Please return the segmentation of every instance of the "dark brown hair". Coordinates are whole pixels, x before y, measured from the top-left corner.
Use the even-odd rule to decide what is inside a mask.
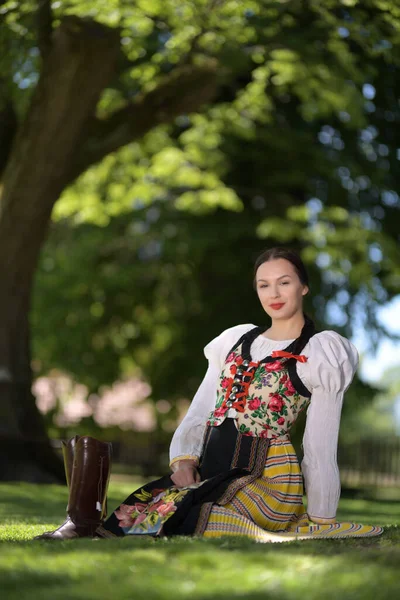
[[[258,269],[263,263],[279,259],[284,259],[290,262],[295,269],[300,281],[304,285],[309,286],[309,280],[307,271],[303,262],[299,255],[295,252],[286,248],[280,247],[274,247],[263,252],[255,261],[254,270],[253,284],[256,289],[256,274]],[[315,325],[311,318],[304,313],[303,313],[305,322],[301,332],[300,336],[296,341],[292,351],[295,354],[300,353],[310,337],[316,332]]]
[[[300,280],[303,285],[309,286],[309,280],[307,271],[303,262],[299,255],[295,251],[280,247],[275,247],[265,251],[256,259],[254,267],[254,286],[256,286],[256,274],[258,269],[263,263],[278,259],[284,259],[288,261],[293,265]]]

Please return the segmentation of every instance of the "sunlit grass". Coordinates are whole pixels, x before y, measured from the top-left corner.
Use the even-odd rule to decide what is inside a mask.
[[[399,567],[400,563],[400,519],[400,503],[345,499],[341,500],[339,519],[388,525],[384,535],[376,538],[331,540],[314,540],[281,544],[260,544],[237,538],[215,540],[191,539],[152,540],[134,537],[117,540],[75,540],[63,542],[32,542],[31,538],[38,533],[59,524],[64,514],[67,499],[66,488],[59,486],[40,486],[25,484],[1,484],[0,489],[0,597],[9,600],[39,598],[44,600],[93,599],[116,598],[120,600],[208,599],[229,600],[237,598],[294,600],[307,599],[375,600],[398,597],[400,593]],[[110,487],[109,506],[115,506],[138,485],[138,481],[113,481]]]

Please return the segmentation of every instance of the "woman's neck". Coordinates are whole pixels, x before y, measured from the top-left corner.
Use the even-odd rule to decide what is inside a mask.
[[[299,313],[288,319],[282,320],[273,320],[270,328],[264,332],[264,336],[276,341],[293,339],[297,339],[300,335],[305,322],[303,313]]]

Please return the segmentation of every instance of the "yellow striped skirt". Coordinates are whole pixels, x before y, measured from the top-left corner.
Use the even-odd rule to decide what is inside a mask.
[[[203,535],[207,537],[234,536],[244,536],[267,542],[276,542],[319,537],[373,536],[382,533],[383,529],[379,527],[367,526],[350,523],[337,523],[330,525],[319,525],[309,522],[303,502],[303,485],[302,476],[296,453],[290,441],[273,439],[268,450],[266,464],[262,476],[238,491],[230,502],[221,506],[217,504],[213,506]]]

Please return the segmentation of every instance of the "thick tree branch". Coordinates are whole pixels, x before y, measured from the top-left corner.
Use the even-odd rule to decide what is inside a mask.
[[[31,392],[30,342],[28,318],[33,277],[50,218],[52,208],[64,187],[68,174],[69,166],[94,111],[102,92],[114,78],[120,42],[119,31],[89,20],[70,17],[64,19],[52,35],[52,44],[43,62],[39,80],[30,101],[30,105],[14,139],[8,158],[0,190],[0,315],[3,320],[0,329],[0,371],[3,375],[0,390],[0,435],[7,436],[8,449],[13,442],[12,471],[20,475],[24,472],[38,479],[43,476],[43,471],[58,471],[46,441],[46,435]],[[0,477],[9,477],[10,471],[3,468],[5,453],[0,440]],[[0,97],[0,109],[7,107],[7,97]],[[22,454],[33,455],[32,462]],[[28,439],[30,446],[20,444]]]
[[[213,62],[207,66],[197,67],[193,65],[181,67],[167,77],[152,91],[143,95],[135,102],[116,112],[107,120],[93,120],[90,127],[87,138],[75,160],[70,173],[71,182],[89,167],[98,162],[108,154],[133,141],[141,138],[150,130],[159,124],[172,122],[177,116],[197,111],[214,97],[217,91],[216,66]]]
[[[10,296],[17,293],[20,277],[26,278],[26,269],[32,275],[53,205],[68,180],[69,167],[81,142],[82,134],[86,129],[102,92],[114,75],[119,46],[119,31],[89,20],[69,17],[64,19],[59,27],[54,31],[51,50],[44,63],[38,83],[25,118],[18,129],[6,165],[0,197],[0,276],[9,283]],[[12,235],[6,254],[1,252],[2,242],[6,243],[11,231]],[[26,244],[30,244],[30,253],[26,252]]]
[[[53,18],[51,4],[51,0],[38,0],[38,5],[36,14],[37,32],[38,46],[43,59],[47,56],[51,48],[51,38],[53,26]]]
[[[0,14],[0,47],[1,51],[0,82],[0,178],[9,158],[11,148],[17,129],[17,116],[11,96],[12,68],[11,60],[8,59],[10,48],[10,32],[6,24],[1,24],[1,20],[5,16]],[[6,0],[0,0],[0,9],[6,2]]]
[[[5,98],[2,102],[0,98],[0,177],[7,163],[10,153],[13,141],[17,131],[18,122],[17,121],[17,117],[13,106],[11,100]],[[1,86],[1,79],[0,84]]]

